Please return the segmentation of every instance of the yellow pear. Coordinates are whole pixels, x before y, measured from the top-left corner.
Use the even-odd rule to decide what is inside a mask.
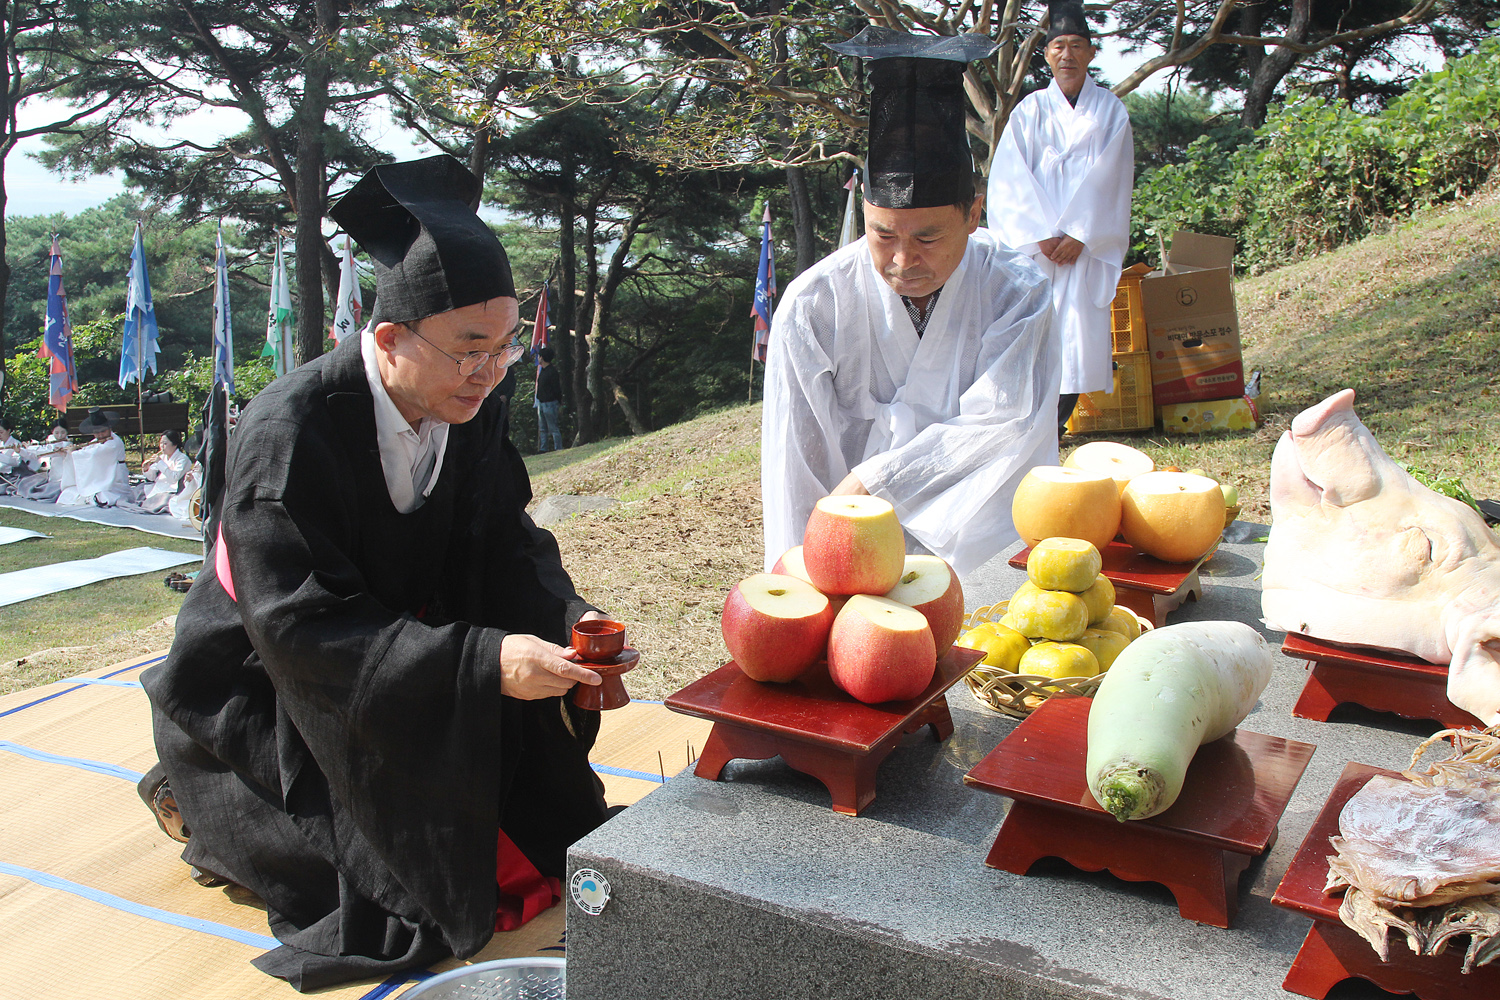
[[[982,663],[987,666],[1014,673],[1022,656],[1030,647],[1030,641],[1018,632],[999,623],[985,623],[961,635],[956,645],[983,651],[985,655]]]
[[[1021,659],[1016,673],[1040,675],[1054,679],[1068,677],[1089,678],[1100,673],[1098,661],[1092,652],[1084,646],[1069,642],[1039,642],[1032,646]]]
[[[1041,589],[1081,593],[1093,586],[1102,568],[1102,558],[1098,549],[1092,542],[1080,538],[1054,537],[1039,541],[1029,553],[1026,566],[1029,582]]]
[[[1091,586],[1079,595],[1088,609],[1090,627],[1097,625],[1105,619],[1114,608],[1117,595],[1113,583],[1100,573],[1095,579]]]
[[[1115,631],[1132,641],[1140,636],[1142,629],[1140,621],[1131,610],[1122,606],[1116,606],[1105,619],[1097,624],[1097,628]]]
[[[1098,672],[1106,672],[1120,653],[1126,648],[1130,641],[1124,635],[1111,630],[1090,628],[1080,637],[1075,642],[1092,652],[1097,660]]]
[[[1088,628],[1088,610],[1082,599],[1075,594],[1064,591],[1038,591],[1033,593],[1020,591],[1011,599],[1005,618],[1006,623],[1026,637],[1070,641],[1081,635]]]

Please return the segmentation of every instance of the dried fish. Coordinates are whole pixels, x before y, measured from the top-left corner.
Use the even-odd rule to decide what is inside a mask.
[[[1464,973],[1500,956],[1500,842],[1500,726],[1478,733],[1448,729],[1420,745],[1402,778],[1375,776],[1347,802],[1339,817],[1340,834],[1329,839],[1337,854],[1329,858],[1328,893],[1347,886],[1340,910],[1341,920],[1370,943],[1382,960],[1387,960],[1389,930],[1400,930],[1416,955],[1441,954],[1453,938],[1468,936]],[[1437,745],[1447,745],[1451,755],[1419,770],[1422,755]]]

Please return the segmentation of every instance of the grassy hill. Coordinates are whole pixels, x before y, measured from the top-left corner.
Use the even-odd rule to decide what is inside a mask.
[[[1273,446],[1296,412],[1344,387],[1356,388],[1356,409],[1393,457],[1434,474],[1461,477],[1476,497],[1500,497],[1500,191],[1492,191],[1463,203],[1428,212],[1356,245],[1237,284],[1247,368],[1263,372],[1262,428],[1255,432],[1177,438],[1155,433],[1112,435],[1151,453],[1160,463],[1202,468],[1241,487],[1244,519],[1269,522],[1266,489]],[[642,437],[530,458],[535,496],[600,493],[623,501],[612,509],[575,516],[554,528],[566,562],[582,593],[628,623],[644,661],[626,680],[635,697],[659,698],[721,663],[725,656],[717,625],[724,595],[734,582],[760,568],[759,405],[728,409]],[[155,575],[96,586],[1,610],[0,670],[0,691],[22,687],[168,645],[169,622],[135,633],[163,613],[163,600],[176,600]],[[0,522],[55,532],[58,522],[0,510]],[[131,533],[77,526],[93,545],[95,531],[119,534],[117,549],[143,543]],[[0,549],[0,573],[16,557]],[[45,656],[23,656],[19,642],[29,651],[51,648]],[[1065,451],[1085,439],[1068,438]]]

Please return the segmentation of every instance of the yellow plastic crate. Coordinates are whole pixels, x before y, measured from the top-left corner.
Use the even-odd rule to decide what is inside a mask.
[[[1117,287],[1117,294],[1111,306],[1111,328],[1113,344],[1112,350],[1116,355],[1147,351],[1147,338],[1141,289],[1141,279],[1150,270],[1143,262],[1123,271]]]
[[[1114,391],[1110,393],[1090,393],[1081,395],[1068,425],[1070,432],[1077,434],[1100,431],[1149,429],[1155,425],[1152,392],[1152,382],[1149,351],[1114,354]]]

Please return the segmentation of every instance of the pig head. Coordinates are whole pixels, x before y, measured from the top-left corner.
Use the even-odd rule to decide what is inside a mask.
[[[1488,725],[1500,724],[1500,541],[1474,509],[1422,486],[1388,456],[1353,411],[1354,390],[1346,389],[1297,415],[1273,454],[1270,490],[1272,526],[1265,554],[1262,608],[1268,626],[1340,643],[1407,653],[1430,662],[1449,664],[1448,698]]]

